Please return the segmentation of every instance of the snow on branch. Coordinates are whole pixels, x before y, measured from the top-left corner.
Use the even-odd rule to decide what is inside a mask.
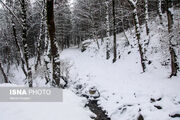
[[[22,22],[11,9],[1,0],[0,0],[0,4],[1,2],[3,6],[12,14],[20,25],[22,27],[23,27],[22,24]]]

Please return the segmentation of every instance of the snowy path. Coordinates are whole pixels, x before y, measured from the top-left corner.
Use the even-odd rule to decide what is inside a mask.
[[[63,102],[55,103],[0,103],[0,120],[91,120],[89,116],[90,114],[89,112],[84,109],[83,99],[76,96],[75,94],[68,90],[64,90],[63,93]]]

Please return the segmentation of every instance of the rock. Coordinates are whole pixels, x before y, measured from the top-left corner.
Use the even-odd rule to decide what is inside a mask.
[[[148,63],[149,65],[153,62],[149,60]]]
[[[82,85],[80,84],[76,86],[76,90],[82,89]]]
[[[176,114],[172,115],[168,115],[173,118],[180,117],[180,114]]]
[[[144,120],[144,117],[140,114],[137,119],[138,120]]]
[[[150,99],[151,103],[152,103],[156,101],[154,98],[152,98]]]
[[[151,103],[158,101],[161,101],[162,99],[163,98],[159,98],[157,99],[152,98],[150,99]]]
[[[162,109],[162,107],[157,105],[154,105],[154,107],[156,107],[158,109]]]
[[[162,99],[163,98],[159,98],[155,101],[161,101]]]
[[[97,87],[91,87],[89,90],[89,97],[93,99],[99,98],[100,97],[100,93],[99,92],[96,88]]]
[[[91,43],[90,41],[84,41],[81,46],[81,52],[84,52]]]

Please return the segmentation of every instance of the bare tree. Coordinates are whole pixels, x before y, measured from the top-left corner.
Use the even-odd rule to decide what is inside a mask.
[[[142,71],[145,72],[145,64],[144,55],[142,47],[140,40],[141,40],[140,27],[140,25],[137,12],[137,0],[129,0],[130,4],[132,5],[133,11],[133,15],[135,27],[136,37],[138,44],[139,51],[141,64],[142,68]]]

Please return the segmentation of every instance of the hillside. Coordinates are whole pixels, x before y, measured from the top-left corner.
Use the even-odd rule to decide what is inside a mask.
[[[125,47],[127,41],[123,33],[117,35],[118,51],[119,58],[116,63],[112,63],[112,59],[106,60],[105,50],[106,48],[106,42],[101,44],[99,50],[95,41],[91,40],[87,40],[87,42],[92,41],[91,43],[83,53],[81,50],[75,47],[67,49],[62,52],[61,57],[65,61],[69,61],[69,63],[72,67],[70,69],[70,76],[72,84],[76,86],[80,84],[84,87],[77,91],[83,94],[87,94],[87,91],[92,87],[96,87],[100,93],[99,103],[101,107],[107,111],[112,120],[124,119],[128,119],[132,120],[137,118],[139,114],[143,115],[145,120],[162,120],[171,119],[170,115],[175,113],[179,113],[180,101],[180,97],[179,86],[180,82],[179,77],[180,74],[176,77],[169,78],[170,72],[170,65],[168,61],[169,57],[168,50],[165,44],[161,44],[166,37],[167,32],[156,20],[149,23],[151,32],[150,35],[150,42],[146,54],[149,61],[151,61],[151,64],[148,64],[146,72],[142,74],[142,69],[140,63],[140,59],[135,37],[132,34],[135,32],[126,31],[130,45]],[[142,39],[146,38],[145,32],[142,32]],[[167,62],[167,66],[163,64]],[[101,42],[99,39],[99,43]],[[112,42],[112,36],[111,39]]]

